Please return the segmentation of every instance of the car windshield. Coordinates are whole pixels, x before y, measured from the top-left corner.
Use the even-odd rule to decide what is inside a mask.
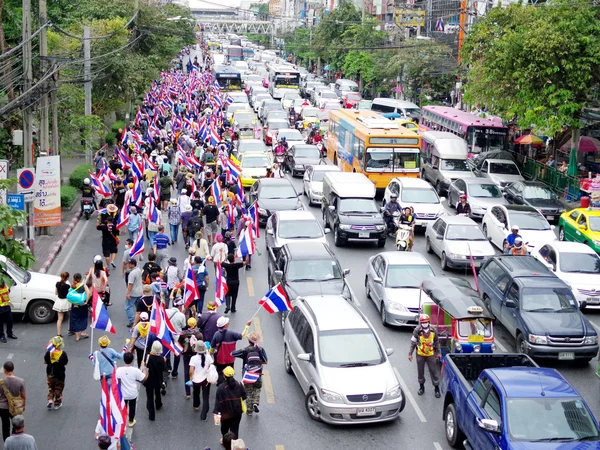
[[[401,203],[439,203],[439,199],[435,191],[431,188],[403,188],[401,195]]]
[[[328,367],[351,367],[379,365],[386,361],[381,348],[373,332],[369,329],[345,329],[347,330],[324,331],[320,333],[318,337],[319,355],[321,364]]]
[[[297,193],[291,185],[280,184],[282,185],[277,184],[279,185],[262,186],[260,192],[259,197],[265,199],[274,199],[293,198],[297,198]]]
[[[545,187],[541,186],[525,186],[523,190],[523,197],[527,199],[536,199],[553,200],[557,200],[556,195],[549,189]]]
[[[257,151],[264,151],[266,150],[264,144],[261,142],[242,142],[239,147],[238,149],[238,153],[241,153]]]
[[[600,216],[588,216],[589,222],[590,227],[591,231],[600,232]]]
[[[332,92],[324,91],[326,92],[321,92],[320,96],[322,97],[320,98],[327,98],[334,99],[339,98],[336,96],[338,95],[333,92]]]
[[[573,273],[581,273],[600,274],[600,257],[594,253],[582,253],[560,252],[560,269],[562,272]]]
[[[14,262],[9,259],[6,259],[6,270],[9,276],[16,281],[21,284],[27,284],[30,280],[31,276],[29,272],[16,265]]]
[[[286,131],[282,131],[278,134],[278,138],[280,139],[284,137],[285,137],[287,141],[303,141],[303,137],[301,133],[299,131],[295,130],[288,130]]]
[[[458,159],[440,159],[440,169],[450,171],[470,171],[469,167],[466,160]]]
[[[292,93],[286,93],[283,98],[283,99],[288,100],[292,100],[301,98],[299,94],[299,93],[294,92]]]
[[[241,123],[253,123],[254,119],[254,115],[252,113],[248,113],[242,112],[244,113],[239,113],[235,114],[234,118],[236,122]]]
[[[324,175],[329,171],[313,171],[311,181],[318,182],[322,182],[324,177]]]
[[[351,92],[353,93],[350,93],[346,94],[346,99],[350,101],[360,101],[361,99],[361,98],[360,94]]]
[[[320,157],[320,153],[317,147],[295,147],[294,157],[299,158],[304,158],[319,159]],[[288,140],[290,140],[289,137]]]
[[[280,222],[278,229],[279,237],[286,239],[301,239],[320,238],[324,236],[323,230],[320,225],[316,220],[288,220]]]
[[[458,325],[458,334],[463,337],[475,336],[492,337],[492,324],[491,320],[487,319],[462,319],[457,321]]]
[[[477,225],[465,225],[449,224],[447,230],[445,240],[466,241],[485,241],[486,239],[481,230]]]
[[[375,202],[371,199],[355,198],[340,199],[339,212],[342,213],[367,213],[372,214],[378,212]]]
[[[319,110],[315,108],[309,108],[311,109],[306,109],[302,110],[302,116],[305,117],[317,117]]]
[[[387,272],[385,286],[391,288],[420,288],[420,286],[422,281],[435,275],[429,265],[390,265]]]
[[[524,288],[522,296],[522,309],[526,311],[532,311],[557,312],[575,309],[575,301],[572,293],[570,289],[562,288]]]
[[[517,166],[513,163],[506,163],[490,162],[490,173],[497,174],[516,175],[520,175]]]
[[[315,260],[290,260],[286,277],[289,282],[310,281],[319,282],[342,278],[341,270],[335,260],[323,259],[319,259]]]
[[[520,229],[533,230],[549,230],[551,229],[550,225],[547,221],[539,212],[535,211],[536,212],[511,211],[509,210],[510,219],[510,223],[518,225]]]
[[[285,122],[281,122],[277,121],[279,122],[270,122],[268,126],[268,129],[271,130],[277,130],[288,127],[288,124]]]
[[[420,157],[418,151],[408,148],[377,148],[371,147],[367,149],[366,160],[366,172],[398,172],[402,173],[407,169],[418,169],[420,166]]]
[[[243,158],[241,165],[243,169],[262,168],[266,168],[270,163],[269,159],[266,156],[259,155],[255,156],[247,156]]]
[[[561,398],[547,397],[539,398],[506,398],[508,425],[508,431],[513,441],[541,442],[547,441],[563,442],[584,440],[589,441],[598,441],[600,438],[598,429],[583,400],[578,397]],[[552,448],[562,447],[557,443]],[[591,444],[590,448],[596,446]]]
[[[469,196],[477,198],[499,198],[503,196],[499,188],[494,184],[473,184],[469,186]]]

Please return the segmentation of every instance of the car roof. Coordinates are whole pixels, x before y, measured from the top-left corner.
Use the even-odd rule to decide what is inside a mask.
[[[455,225],[477,225],[471,218],[464,216],[442,216],[441,219],[445,221],[448,224]]]
[[[318,150],[318,147],[315,145],[303,143],[297,143],[291,146],[293,147],[290,148],[310,148]]]
[[[387,261],[389,265],[425,265],[430,266],[429,262],[422,254],[415,252],[405,252],[390,251],[386,252],[382,252],[375,256],[381,256]]]
[[[268,156],[267,152],[263,151],[248,151],[241,155],[242,160],[248,157],[267,156]]]
[[[264,145],[263,141],[259,139],[244,139],[240,140],[240,145],[252,143],[259,143]]]
[[[262,178],[258,180],[261,185],[267,184],[265,185],[278,185],[282,186],[284,185],[288,186],[288,185],[293,187],[293,184],[286,178]]]
[[[339,172],[342,170],[337,166],[326,164],[320,164],[318,165],[312,165],[312,170],[315,171]],[[307,145],[309,144],[304,144]]]
[[[600,216],[600,209],[580,208],[576,208],[567,212],[568,215],[574,212],[585,213],[589,215],[598,216]]]
[[[594,250],[587,245],[580,242],[560,241],[553,241],[544,245],[551,245],[560,252],[571,252],[578,253],[597,254]]]
[[[526,205],[505,204],[507,205],[498,205],[507,209],[508,212],[514,211],[517,212],[539,212],[536,208]]]
[[[370,329],[369,325],[355,307],[342,296],[330,295],[324,296],[309,296],[302,298],[301,302],[309,309],[319,331],[347,330],[354,329]]]
[[[463,178],[459,178],[463,181],[468,185],[490,185],[495,184],[493,181],[487,178],[471,177],[467,177]]]
[[[514,161],[506,159],[497,159],[489,158],[491,159],[486,159],[486,161],[497,163],[507,163],[514,164],[516,165]]]
[[[514,256],[504,255],[491,258],[498,263],[511,274],[511,276],[515,278],[522,277],[528,277],[528,285],[531,279],[532,284],[537,277],[547,278],[554,278],[559,279],[545,265],[533,257],[528,255],[526,256]],[[548,280],[543,281],[547,282]]]
[[[501,367],[490,370],[503,389],[506,397],[517,398],[550,398],[581,397],[557,370],[548,368],[516,367]]]
[[[301,260],[316,259],[335,259],[335,256],[327,244],[320,242],[305,241],[301,242],[290,242],[284,245],[281,249],[285,248],[291,259]]]
[[[283,128],[279,130],[279,133],[284,132],[289,132],[300,133],[301,135],[300,131],[297,130],[292,128]]]
[[[276,123],[288,123],[288,121],[283,119],[276,118],[274,119],[270,119],[267,121],[268,125]]]
[[[405,178],[395,177],[393,180],[399,183],[404,188],[422,188],[433,189],[433,187],[426,181],[422,179],[418,178]]]
[[[314,215],[310,211],[302,210],[285,210],[283,211],[278,211],[274,213],[278,216],[281,221],[288,221],[303,220],[301,221],[312,220],[317,221]]]

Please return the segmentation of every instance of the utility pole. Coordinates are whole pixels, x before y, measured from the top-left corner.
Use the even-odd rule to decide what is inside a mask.
[[[43,92],[40,104],[40,133],[39,138],[40,148],[40,152],[44,152],[48,155],[49,145],[49,111],[47,87],[49,83],[45,83],[42,87]],[[40,35],[40,64],[41,74],[45,73],[49,66],[47,58],[48,47],[47,40],[47,30],[45,26],[47,22],[47,4],[46,0],[39,0],[39,21],[42,28]]]
[[[85,26],[84,29],[83,39],[84,61],[84,87],[85,99],[84,112],[85,116],[90,116],[92,113],[92,91],[91,68],[91,30],[89,26]],[[86,163],[91,163],[91,150],[90,143],[87,139],[85,144],[86,148]]]
[[[32,66],[31,11],[31,0],[22,0],[22,26],[23,56],[23,92],[27,92],[32,87]],[[32,167],[33,163],[32,147],[33,143],[32,111],[30,106],[23,110],[23,139],[24,167]],[[24,228],[25,239],[33,254],[34,250],[35,229],[33,225],[32,202],[26,202],[26,211],[28,215],[28,226]]]
[[[53,88],[50,94],[50,99],[52,111],[52,148],[55,155],[60,155],[59,144],[58,117],[58,111],[57,94],[59,73],[60,72],[56,71],[52,78],[53,78]],[[62,165],[61,167],[61,175],[62,173]],[[62,158],[60,163],[62,164]]]

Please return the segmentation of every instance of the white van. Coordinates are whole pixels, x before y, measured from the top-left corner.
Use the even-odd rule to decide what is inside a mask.
[[[371,110],[384,114],[391,113],[395,113],[399,114],[404,118],[412,118],[418,120],[421,114],[420,108],[415,104],[411,102],[387,98],[375,98],[371,106]]]
[[[451,183],[459,178],[472,177],[472,172],[467,162],[468,156],[468,145],[463,139],[449,132],[429,131],[422,134],[422,178],[430,182],[436,189],[439,194],[447,191]]]
[[[345,93],[352,92],[359,92],[358,85],[354,81],[346,79],[338,79],[335,83],[333,90],[337,95],[340,99]]]

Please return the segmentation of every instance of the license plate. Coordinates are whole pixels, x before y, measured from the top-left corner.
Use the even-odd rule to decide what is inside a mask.
[[[551,221],[549,220],[554,220],[555,218],[555,216],[547,216],[547,220]]]
[[[470,335],[468,338],[468,342],[473,343],[483,343],[484,341],[484,336],[480,335]]]
[[[358,235],[359,238],[368,238],[370,237],[370,233],[366,232],[359,232]]]
[[[598,304],[600,300],[600,298],[596,297],[589,297],[585,299],[588,304]]]
[[[359,416],[372,416],[376,414],[375,408],[373,407],[369,407],[371,408],[358,408],[357,411],[356,415]]]
[[[558,357],[559,360],[574,360],[574,353],[572,352],[559,352]]]
[[[88,210],[92,208],[91,207],[90,205],[84,205],[84,210]]]

